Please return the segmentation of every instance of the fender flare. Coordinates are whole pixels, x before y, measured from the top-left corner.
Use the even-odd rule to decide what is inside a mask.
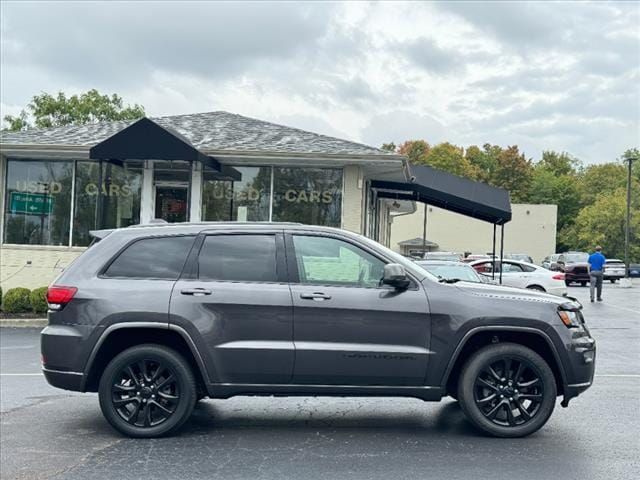
[[[83,377],[81,385],[81,391],[86,391],[86,383],[88,379],[96,357],[105,340],[115,331],[128,328],[146,328],[160,330],[175,331],[185,340],[194,358],[202,376],[207,384],[211,383],[209,375],[202,357],[193,340],[187,331],[181,327],[176,325],[156,322],[124,322],[113,324],[106,328],[102,333],[92,349],[83,372]]]
[[[532,333],[544,339],[552,352],[560,373],[562,386],[566,388],[568,384],[567,382],[565,369],[557,350],[553,342],[547,333],[539,329],[530,327],[509,326],[501,325],[486,325],[472,328],[465,334],[456,347],[452,356],[447,365],[441,381],[441,388],[445,391],[453,367],[457,361],[462,350],[471,337],[480,332],[484,331],[521,332]]]

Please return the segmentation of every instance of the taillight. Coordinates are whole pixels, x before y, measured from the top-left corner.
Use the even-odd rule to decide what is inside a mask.
[[[557,280],[565,280],[565,274],[563,273],[559,273],[552,276],[552,279]]]
[[[55,286],[55,285],[48,288],[46,297],[49,309],[54,310],[60,310],[68,303],[69,303],[76,293],[77,289],[76,287],[60,286]]]

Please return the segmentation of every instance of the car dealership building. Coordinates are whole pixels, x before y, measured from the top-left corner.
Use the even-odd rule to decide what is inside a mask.
[[[405,157],[364,145],[225,112],[205,113],[1,133],[0,150],[0,285],[5,289],[17,286],[35,287],[47,284],[91,243],[90,230],[122,227],[162,219],[169,222],[230,221],[283,221],[339,227],[366,235],[399,251],[403,239],[392,233],[393,219],[403,214],[403,226],[411,237],[424,226],[424,204],[446,211],[461,228],[468,221],[494,226],[493,234],[513,218],[508,192],[424,167],[410,167]],[[555,211],[545,224],[547,229],[538,229],[520,236],[526,239],[555,245]],[[493,241],[491,233],[482,240],[483,249]],[[526,245],[506,245],[511,249],[525,249]],[[531,240],[531,234],[541,234],[545,239]],[[465,233],[473,250],[474,239]]]

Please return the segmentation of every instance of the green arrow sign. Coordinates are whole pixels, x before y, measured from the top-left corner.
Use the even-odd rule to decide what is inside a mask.
[[[51,214],[53,207],[53,197],[50,195],[30,193],[17,192],[13,191],[10,196],[10,213],[19,213],[35,215],[46,215]]]

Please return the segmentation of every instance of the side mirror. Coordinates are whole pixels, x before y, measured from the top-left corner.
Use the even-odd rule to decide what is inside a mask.
[[[402,290],[408,288],[410,284],[410,281],[403,266],[399,264],[392,263],[384,265],[384,272],[382,282],[384,284],[392,286],[397,289]]]

